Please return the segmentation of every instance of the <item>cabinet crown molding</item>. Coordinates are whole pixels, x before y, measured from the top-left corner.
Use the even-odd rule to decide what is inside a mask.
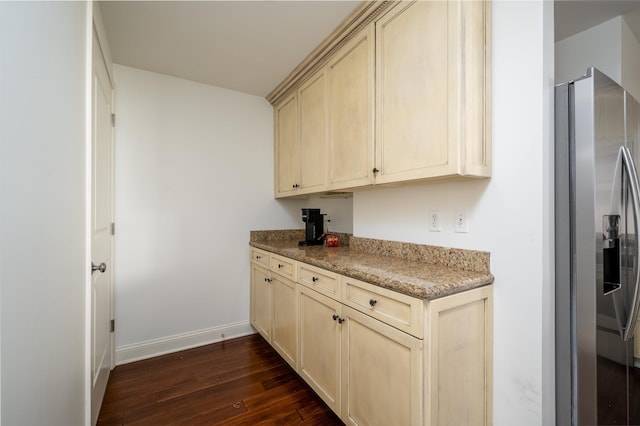
[[[287,95],[290,90],[305,80],[305,77],[310,75],[322,66],[334,51],[339,48],[357,33],[361,28],[369,23],[375,18],[394,5],[398,1],[380,0],[363,0],[338,26],[335,30],[324,39],[288,76],[265,97],[273,106]]]

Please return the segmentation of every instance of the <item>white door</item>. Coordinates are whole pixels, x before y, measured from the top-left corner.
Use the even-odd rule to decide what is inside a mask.
[[[113,276],[113,237],[112,233],[113,213],[113,156],[112,87],[101,51],[94,32],[93,47],[93,70],[92,93],[93,110],[92,123],[92,160],[91,221],[91,253],[92,263],[99,269],[92,272],[91,281],[91,412],[92,424],[96,423],[104,395],[110,371],[113,365],[113,337],[111,325],[112,316]]]

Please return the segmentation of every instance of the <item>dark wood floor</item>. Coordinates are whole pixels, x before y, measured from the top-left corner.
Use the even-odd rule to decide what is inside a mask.
[[[344,425],[340,420],[259,335],[244,337],[119,366],[112,371],[97,425],[279,425],[298,424],[321,425]]]

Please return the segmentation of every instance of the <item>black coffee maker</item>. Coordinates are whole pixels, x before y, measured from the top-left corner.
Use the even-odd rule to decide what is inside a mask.
[[[305,240],[299,242],[299,246],[323,245],[323,240],[321,237],[324,233],[323,228],[323,214],[320,213],[320,209],[316,208],[302,208],[302,219],[305,224]]]

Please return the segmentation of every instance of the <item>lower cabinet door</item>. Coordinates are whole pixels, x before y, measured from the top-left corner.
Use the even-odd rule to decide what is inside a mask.
[[[273,303],[273,314],[272,345],[281,356],[295,369],[297,360],[297,319],[298,313],[295,292],[296,294],[296,284],[292,281],[272,273]]]
[[[256,330],[269,342],[271,342],[273,296],[272,285],[270,279],[270,274],[268,270],[253,263],[251,265],[251,278],[250,313],[251,323]]]
[[[349,425],[387,426],[416,425],[422,424],[423,402],[422,340],[418,339],[348,307],[342,306],[342,316],[345,320],[342,326],[342,420]]]
[[[298,364],[298,373],[314,390],[335,413],[340,415],[340,333],[341,325],[340,316],[341,304],[304,286],[299,285],[298,301],[299,307],[299,330],[300,348]]]

